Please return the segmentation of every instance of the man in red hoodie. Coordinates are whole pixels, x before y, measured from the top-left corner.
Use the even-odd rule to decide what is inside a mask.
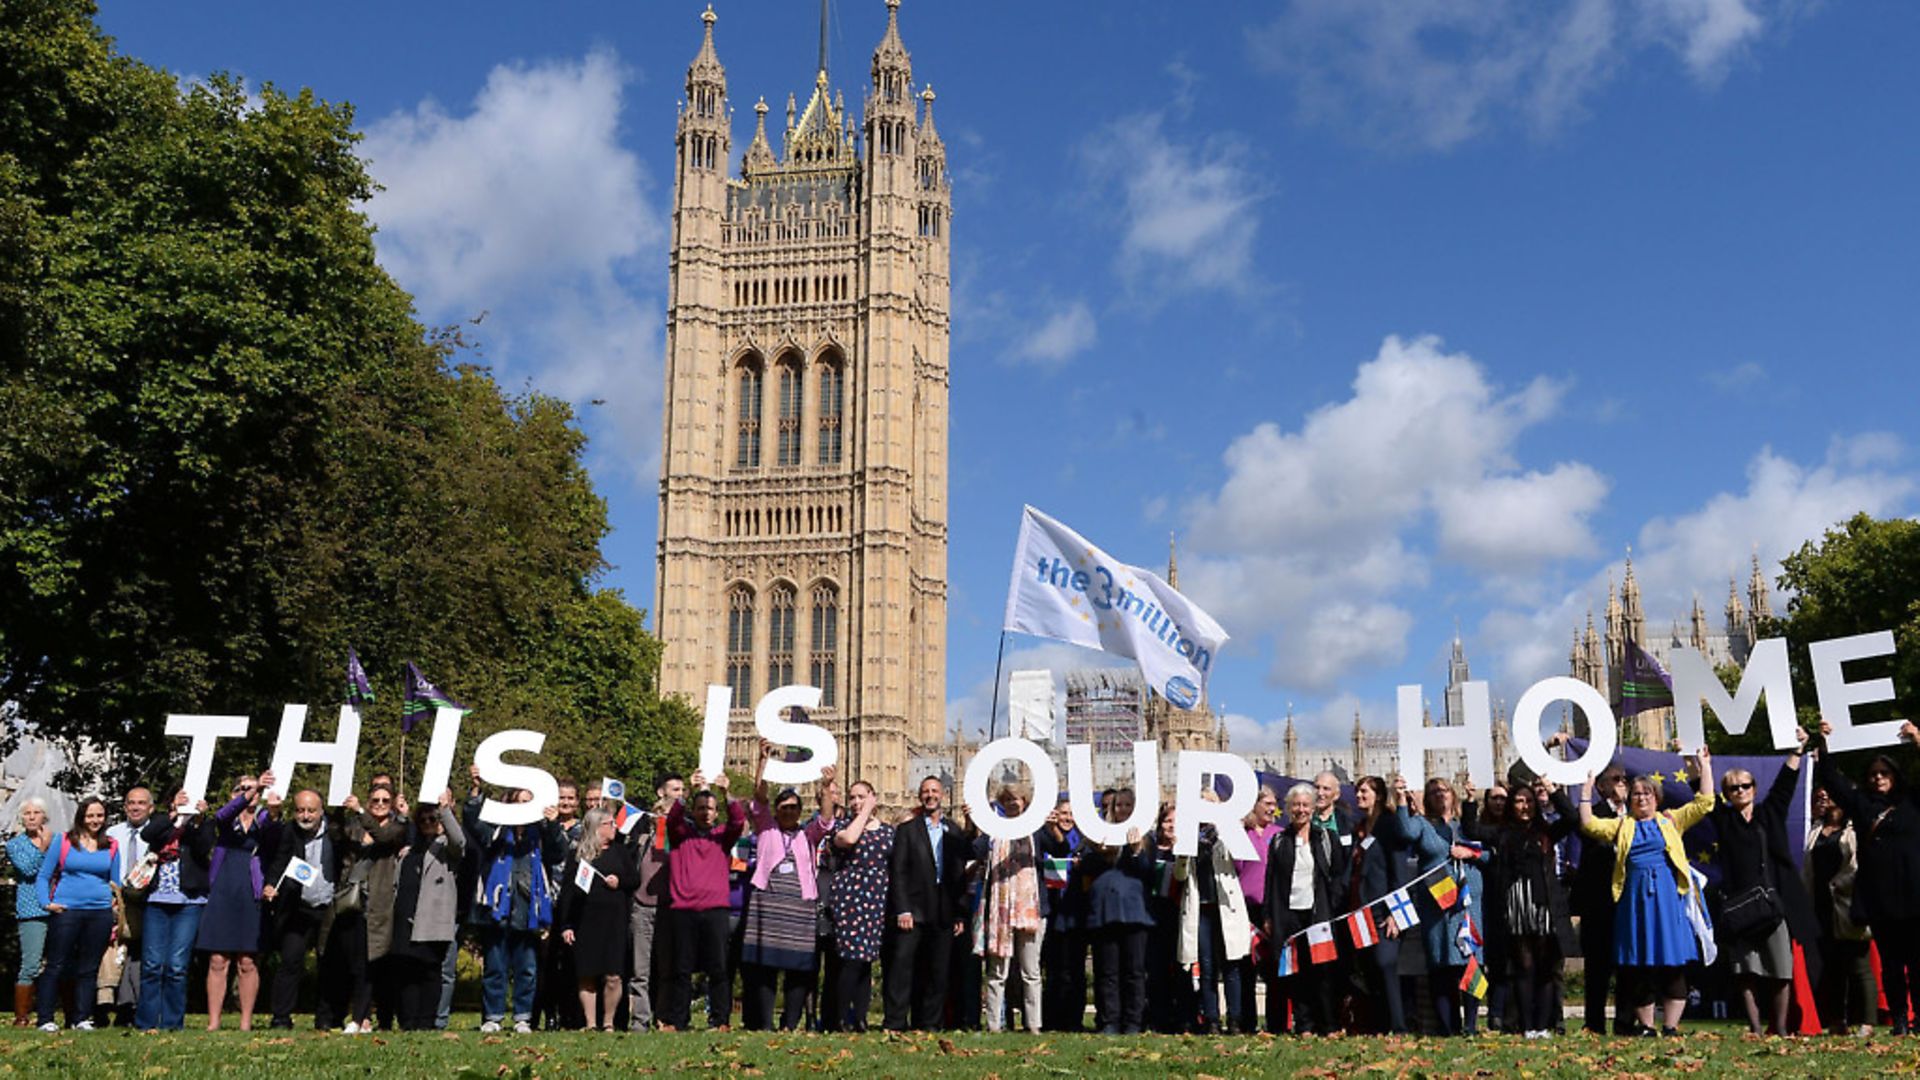
[[[728,969],[729,906],[729,872],[732,847],[746,827],[745,810],[737,800],[725,800],[726,822],[719,822],[721,800],[729,786],[724,772],[711,781],[711,790],[703,773],[696,771],[691,778],[692,798],[676,800],[667,814],[667,828],[673,854],[668,866],[671,925],[675,933],[675,974],[662,1013],[662,1030],[681,1030],[690,1026],[693,975],[698,970],[707,976],[709,1029],[728,1030],[732,1005],[731,973]]]

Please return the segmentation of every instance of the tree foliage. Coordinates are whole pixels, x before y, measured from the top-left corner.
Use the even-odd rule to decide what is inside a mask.
[[[180,754],[161,733],[168,712],[248,713],[255,751],[222,754],[223,771],[255,766],[272,740],[282,702],[338,700],[347,645],[357,645],[381,693],[363,736],[362,763],[395,766],[401,661],[411,658],[475,712],[464,727],[463,751],[489,731],[526,725],[549,732],[547,752],[563,770],[636,776],[690,763],[697,737],[689,708],[657,697],[658,647],[618,592],[597,588],[607,514],[580,461],[584,441],[566,403],[534,393],[505,396],[452,331],[424,332],[405,292],[376,265],[371,225],[358,209],[374,189],[356,150],[351,106],[221,78],[183,90],[171,75],[117,54],[82,0],[16,0],[0,7],[0,694],[38,733],[114,746],[123,772],[154,777]]]
[[[1812,642],[1891,629],[1896,650],[1892,657],[1863,660],[1846,666],[1849,682],[1891,676],[1896,696],[1891,703],[1868,705],[1856,710],[1857,720],[1874,721],[1897,717],[1920,720],[1920,522],[1907,519],[1880,520],[1860,513],[1784,559],[1778,585],[1792,593],[1784,616],[1770,621],[1761,630],[1766,636],[1784,636],[1789,639],[1796,705],[1809,726],[1817,727],[1817,697],[1807,647]]]

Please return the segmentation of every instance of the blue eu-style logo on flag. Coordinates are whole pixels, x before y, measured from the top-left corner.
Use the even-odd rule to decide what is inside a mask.
[[[313,882],[317,875],[317,870],[312,864],[296,859],[289,869],[289,874],[295,881],[304,886]]]
[[[1198,688],[1192,681],[1183,676],[1174,676],[1167,681],[1164,690],[1164,697],[1173,705],[1182,709],[1191,709],[1198,702]]]

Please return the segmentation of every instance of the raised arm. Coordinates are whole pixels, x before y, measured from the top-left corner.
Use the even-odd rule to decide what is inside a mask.
[[[1696,755],[1700,769],[1700,780],[1698,792],[1691,802],[1672,811],[1672,819],[1677,829],[1684,832],[1700,822],[1712,811],[1715,804],[1711,751],[1703,745]]]

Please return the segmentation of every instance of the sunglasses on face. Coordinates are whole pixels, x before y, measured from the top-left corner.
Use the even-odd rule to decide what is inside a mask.
[[[1755,787],[1755,783],[1751,780],[1746,782],[1727,784],[1726,791],[1729,793],[1751,790]]]
[[[1875,770],[1866,774],[1868,779],[1878,779],[1891,781],[1893,778],[1893,774],[1880,770]]]

